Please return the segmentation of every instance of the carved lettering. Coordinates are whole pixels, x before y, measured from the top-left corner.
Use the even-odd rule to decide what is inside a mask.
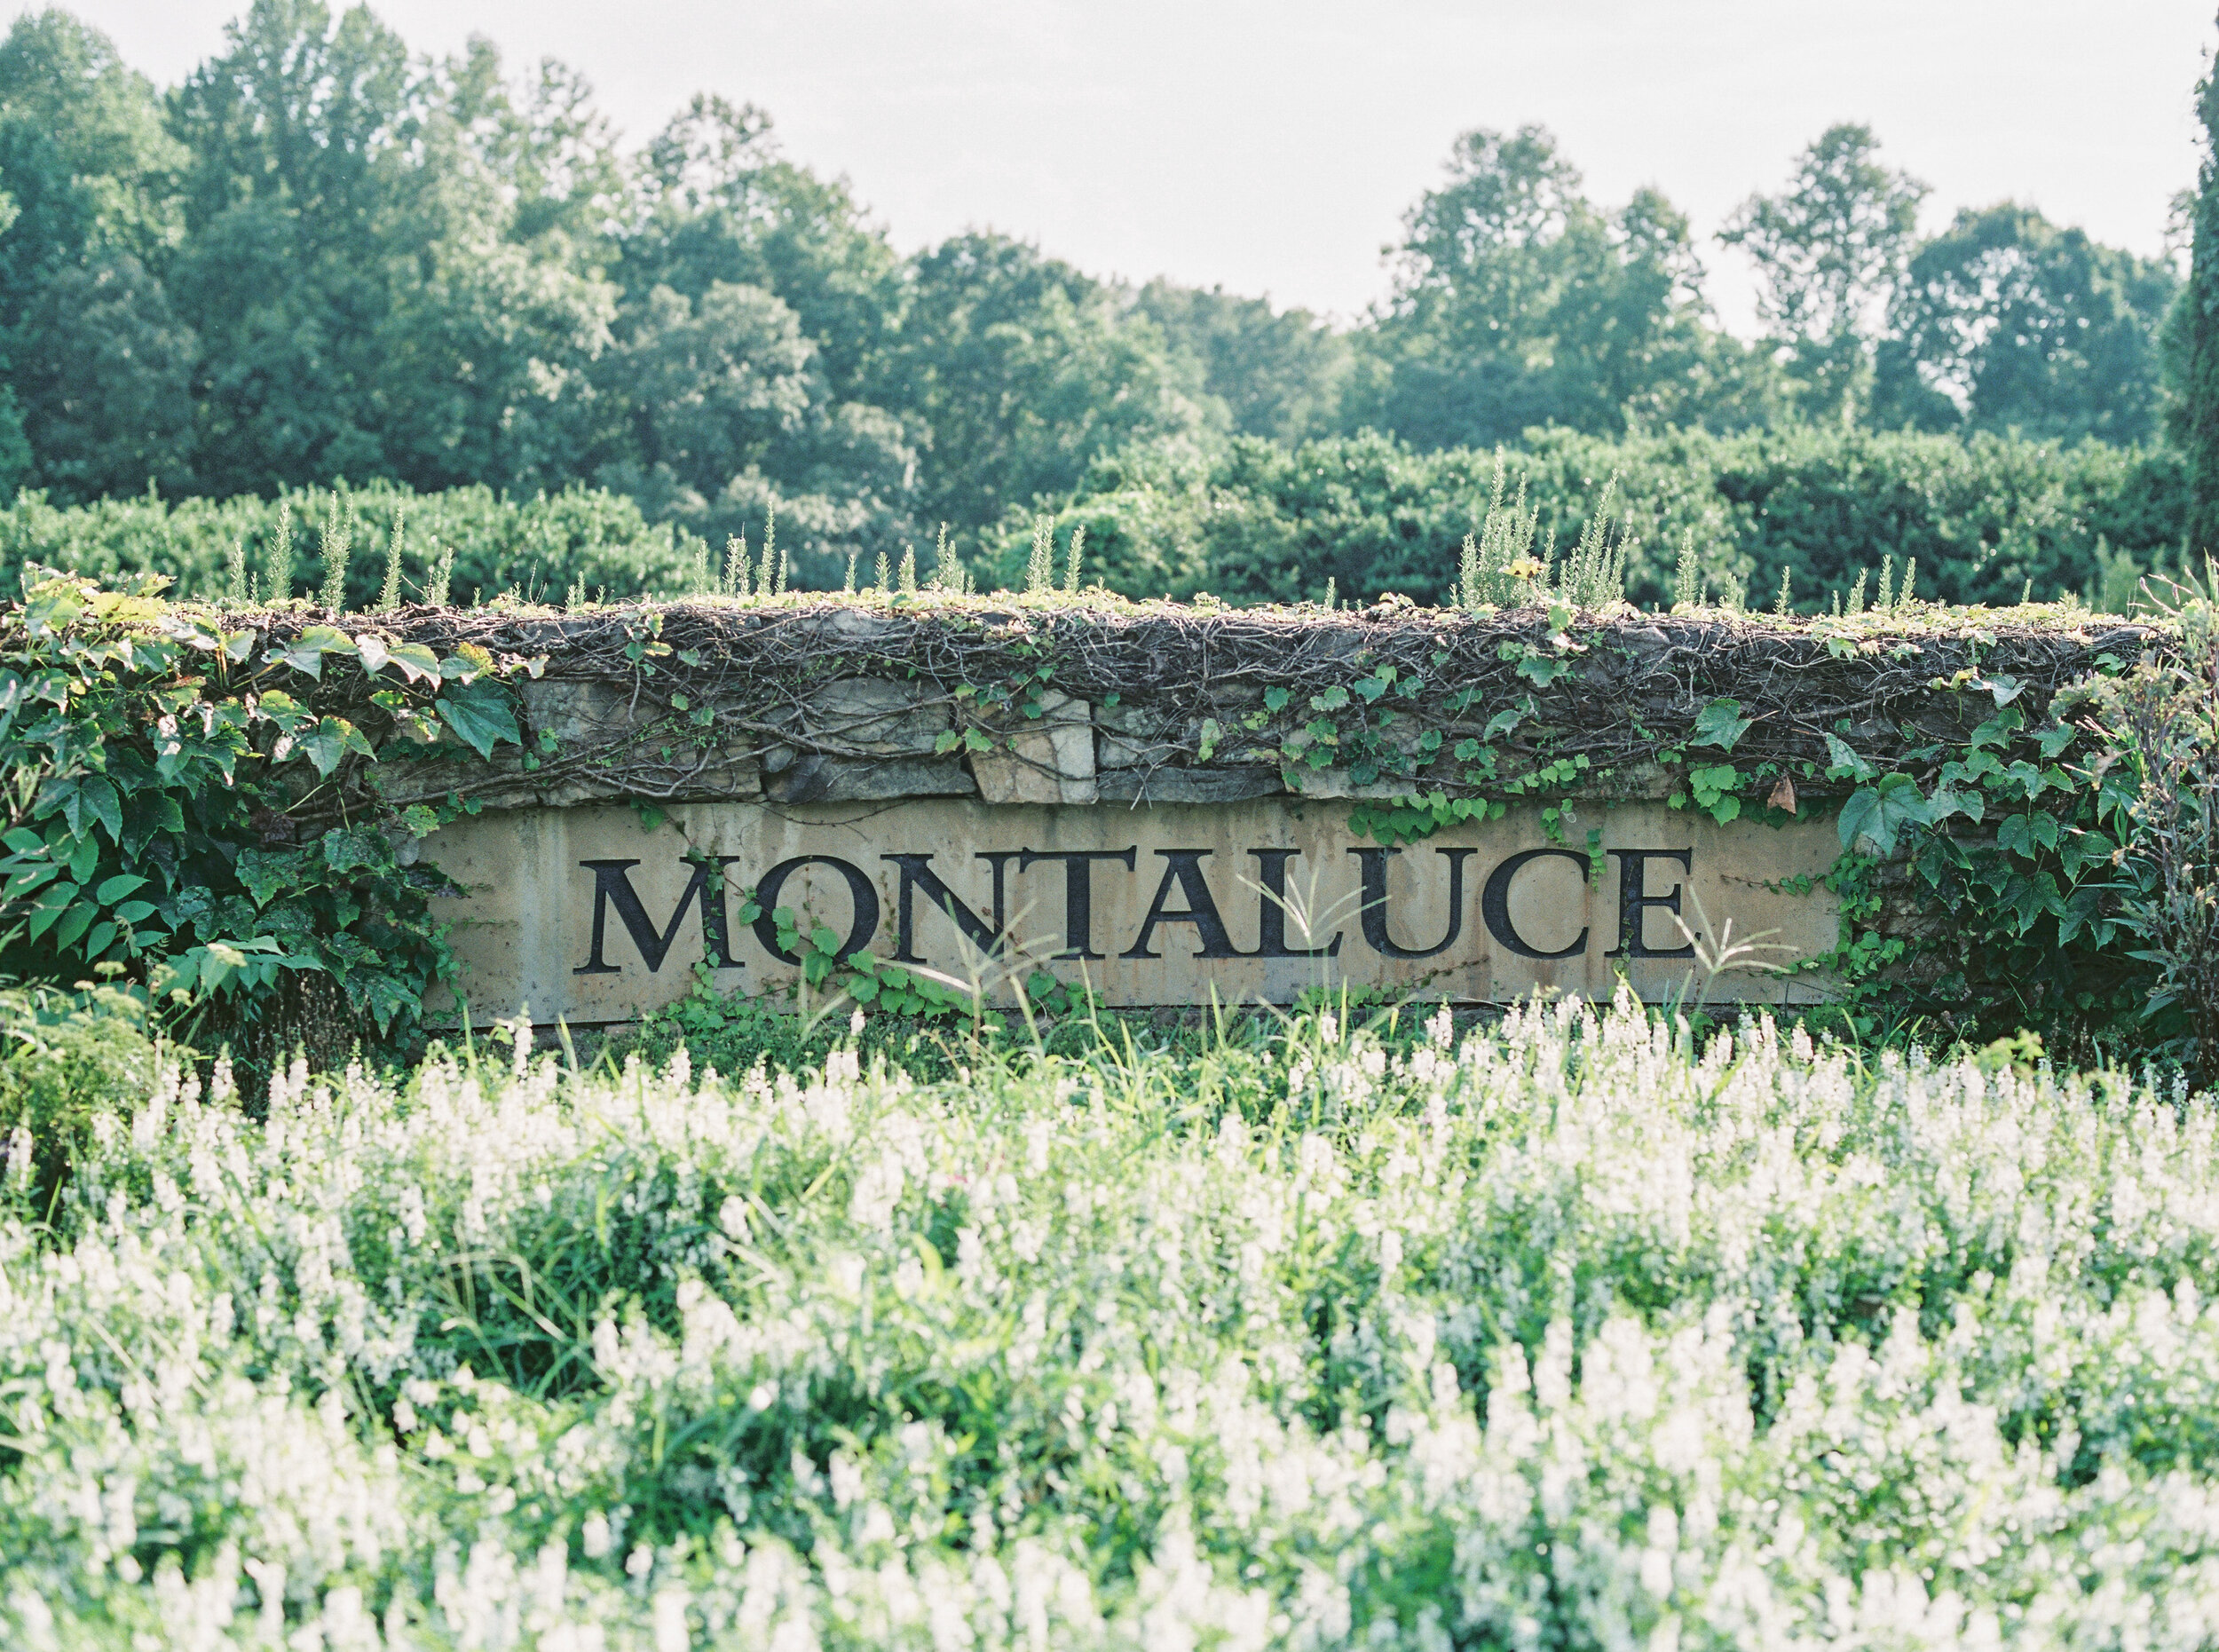
[[[1285,887],[1287,863],[1301,851],[1290,849],[1260,849],[1248,851],[1260,861],[1261,891],[1260,896],[1259,946],[1250,956],[1267,958],[1307,958],[1339,956],[1342,937],[1337,931],[1328,946],[1290,950],[1285,935],[1288,905]],[[1297,911],[1299,919],[1310,914]]]
[[[1124,959],[1157,959],[1163,955],[1148,950],[1149,941],[1159,924],[1185,922],[1194,924],[1200,945],[1196,957],[1206,959],[1249,957],[1234,947],[1198,863],[1211,850],[1188,849],[1156,850],[1168,864],[1133,946],[1118,956]],[[1175,885],[1188,902],[1184,910],[1170,910],[1165,904]]]
[[[1460,937],[1462,922],[1463,861],[1478,851],[1470,848],[1438,848],[1435,852],[1449,859],[1449,915],[1442,940],[1427,948],[1404,948],[1390,939],[1387,921],[1386,861],[1402,851],[1396,849],[1357,848],[1349,850],[1359,858],[1361,871],[1361,927],[1366,943],[1385,957],[1407,960],[1431,958],[1446,951]]]
[[[658,933],[628,876],[628,869],[642,864],[637,858],[583,860],[578,864],[595,872],[594,904],[588,961],[572,972],[578,975],[620,973],[620,967],[605,961],[606,914],[612,905],[651,974],[659,971],[691,905],[699,902],[707,950],[720,969],[741,967],[731,955],[722,868],[740,858],[725,857],[693,858],[694,874],[680,897],[667,925]]]
[[[880,858],[898,866],[896,961],[921,964],[927,960],[914,953],[914,891],[921,889],[926,898],[950,918],[959,932],[983,952],[991,956],[1000,952],[1006,935],[1006,865],[1017,855],[1015,850],[979,854],[976,858],[989,862],[991,868],[991,923],[983,921],[929,866],[930,854],[886,854]]]
[[[1510,913],[1509,902],[1512,882],[1520,870],[1536,860],[1558,857],[1579,866],[1583,880],[1591,871],[1589,857],[1563,849],[1545,848],[1523,851],[1507,858],[1494,869],[1482,890],[1481,912],[1484,923],[1494,939],[1515,955],[1538,960],[1555,960],[1576,956],[1585,952],[1591,932],[1584,927],[1571,945],[1554,952],[1544,952],[1533,946],[1517,931]]]
[[[1653,896],[1646,892],[1646,864],[1653,859],[1677,861],[1684,873],[1692,874],[1692,850],[1615,850],[1606,851],[1620,860],[1620,905],[1619,945],[1605,956],[1640,958],[1686,958],[1695,953],[1691,941],[1671,949],[1653,949],[1646,945],[1642,932],[1647,909],[1661,906],[1676,916],[1680,913],[1683,883],[1675,883],[1669,895]]]
[[[825,865],[839,871],[849,887],[853,912],[849,935],[835,955],[842,962],[867,947],[878,929],[880,910],[876,890],[865,873],[844,859],[826,855],[800,855],[779,863],[764,874],[755,889],[761,913],[752,927],[759,942],[776,960],[790,965],[799,965],[800,957],[779,947],[774,914],[786,882],[793,873],[809,864]]]
[[[1061,861],[1064,866],[1066,876],[1065,950],[1054,956],[1060,960],[1102,960],[1106,955],[1092,949],[1092,864],[1097,861],[1120,862],[1129,873],[1136,869],[1136,848],[1130,847],[1121,851],[1023,851],[1018,862],[1021,873],[1039,862]]]

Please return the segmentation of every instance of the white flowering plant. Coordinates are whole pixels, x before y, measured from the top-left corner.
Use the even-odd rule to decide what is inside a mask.
[[[2004,1053],[1954,1061],[1819,1046],[1759,1016],[1708,1036],[1627,1001],[1524,1007],[1491,1029],[1299,1015],[1270,1038],[1168,1052],[997,1053],[929,1082],[844,1045],[809,1069],[721,1075],[687,1058],[584,1072],[533,1051],[528,1029],[430,1057],[405,1080],[280,1071],[262,1108],[166,1059],[142,1096],[94,1111],[50,1221],[31,1207],[28,1132],[8,1142],[10,1216],[0,1227],[0,1642],[12,1648],[580,1648],[2207,1647],[2219,1626],[2219,1110],[2152,1075],[2056,1073]]]

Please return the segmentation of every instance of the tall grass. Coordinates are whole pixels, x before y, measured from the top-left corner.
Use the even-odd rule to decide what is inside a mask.
[[[1458,1041],[1445,1015],[1394,1037],[1323,1014],[1168,1059],[1125,1040],[1071,1059],[970,1049],[945,1081],[924,1082],[842,1047],[805,1071],[715,1075],[686,1060],[580,1074],[503,1040],[432,1058],[405,1082],[281,1074],[259,1119],[176,1070],[96,1114],[51,1235],[16,1219],[0,1229],[0,1619],[7,1645],[958,1647],[2205,1645],[2219,1596],[2208,1533],[2219,1497],[2219,1119],[2208,1098],[1978,1060],[1858,1059],[1756,1021],[1705,1042],[1624,1003],[1528,1009]]]

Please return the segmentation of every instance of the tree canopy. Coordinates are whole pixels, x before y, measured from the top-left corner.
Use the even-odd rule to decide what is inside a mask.
[[[835,582],[847,558],[928,541],[942,522],[975,534],[1072,496],[1116,454],[1220,453],[1242,439],[1293,447],[1370,430],[1419,453],[1523,441],[1538,427],[1600,437],[1830,423],[2137,443],[2161,432],[2170,405],[2158,336],[2178,284],[2170,265],[2105,247],[2019,204],[1969,210],[1922,241],[1923,186],[1887,161],[1868,128],[1840,124],[1818,137],[1776,194],[1753,195],[1721,235],[1757,269],[1765,337],[1733,338],[1710,311],[1703,253],[1683,211],[1654,187],[1602,203],[1544,128],[1466,132],[1388,250],[1392,292],[1373,314],[1339,323],[1224,290],[1100,280],[1021,240],[979,229],[903,256],[851,187],[786,154],[765,110],[703,94],[636,147],[621,145],[582,76],[553,62],[517,75],[482,38],[446,59],[419,55],[368,9],[312,0],[253,0],[209,59],[166,92],[125,66],[107,37],[60,10],[21,15],[0,43],[0,488],[34,487],[59,506],[146,491],[260,495],[337,482],[533,492],[601,486],[632,496],[651,520],[716,541],[776,512],[799,581]]]

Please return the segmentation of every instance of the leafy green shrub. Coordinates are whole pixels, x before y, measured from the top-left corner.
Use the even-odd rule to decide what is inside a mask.
[[[424,775],[459,753],[484,756],[518,734],[501,667],[481,650],[442,658],[428,646],[314,625],[271,629],[165,603],[152,576],[126,591],[31,568],[21,600],[0,605],[0,967],[17,978],[72,983],[89,976],[131,983],[165,1004],[189,1004],[209,1044],[242,1026],[317,1020],[317,994],[304,998],[300,976],[330,984],[320,1019],[347,1031],[404,1034],[419,1018],[424,990],[452,974],[453,961],[428,905],[446,881],[399,852],[438,823],[436,810],[394,810],[368,780],[375,764]]]
[[[2118,811],[2120,842],[2114,883],[2120,929],[2142,945],[2135,957],[2156,968],[2144,1014],[2182,1032],[2174,1053],[2199,1067],[2206,1083],[2219,1082],[2219,613],[2212,599],[2219,586],[2207,565],[2206,582],[2176,610],[2183,641],[2178,656],[2145,660],[2121,679],[2092,685],[2087,700],[2107,726],[2109,762],[2119,769],[2128,799]]]
[[[1915,559],[1923,594],[1942,603],[2003,605],[2073,595],[2114,601],[2135,591],[2135,575],[2175,565],[2183,535],[2186,482],[2176,455],[2087,443],[2070,447],[1996,438],[1806,429],[1723,436],[1683,431],[1614,440],[1558,431],[1532,431],[1510,462],[1546,535],[1568,550],[1615,480],[1639,546],[1628,561],[1626,594],[1643,606],[1670,607],[1677,597],[1678,549],[1692,536],[1700,578],[1714,595],[1734,587],[1767,599],[1789,580],[1798,612],[1822,612],[1860,577]],[[1492,499],[1496,454],[1461,448],[1423,454],[1371,432],[1283,447],[1238,439],[1218,451],[1133,452],[1099,459],[1052,519],[1059,540],[1083,526],[1090,566],[1107,587],[1139,597],[1208,591],[1230,602],[1316,600],[1331,582],[1342,596],[1368,599],[1390,589],[1433,605],[1452,601],[1464,537],[1480,532]],[[1031,518],[1007,522],[999,535],[1001,582],[1014,587]]]
[[[107,987],[70,992],[34,984],[0,989],[0,1137],[6,1142],[6,1176],[12,1190],[28,1197],[29,1214],[41,1219],[50,1214],[72,1163],[90,1144],[96,1118],[129,1118],[152,1092],[156,1074],[156,1048],[147,1032],[144,998]]]
[[[234,553],[258,600],[313,594],[320,581],[317,529],[337,506],[354,528],[354,554],[344,588],[350,610],[368,610],[381,598],[388,550],[399,534],[401,596],[422,597],[443,555],[451,556],[452,597],[465,605],[514,590],[529,599],[557,603],[575,588],[628,600],[645,592],[682,590],[693,551],[668,524],[651,526],[629,497],[583,486],[516,500],[478,486],[420,494],[399,484],[378,482],[338,493],[312,487],[280,498],[111,498],[63,510],[28,492],[0,511],[0,581],[12,588],[28,565],[45,565],[106,580],[149,573],[168,575],[184,597],[213,602],[233,597]],[[280,554],[280,510],[289,513],[293,574],[280,593],[272,581]]]

